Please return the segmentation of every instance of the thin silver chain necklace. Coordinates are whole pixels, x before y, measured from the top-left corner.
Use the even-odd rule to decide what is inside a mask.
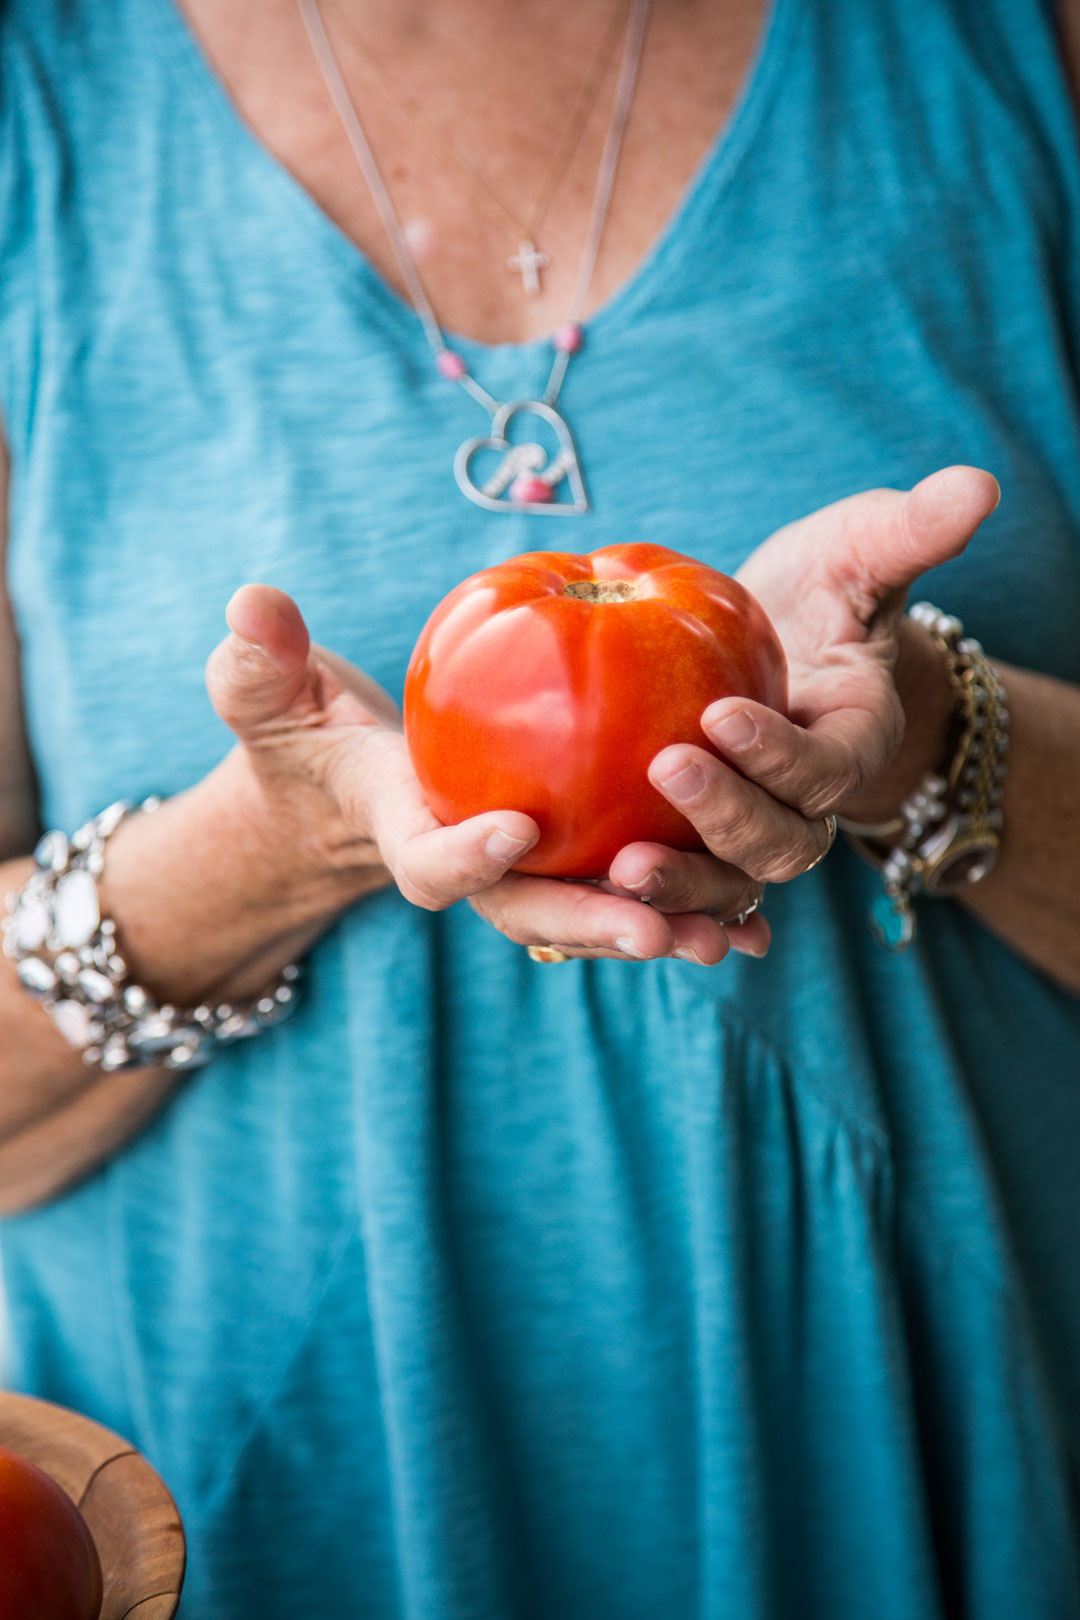
[[[490,433],[466,439],[454,458],[454,474],[461,492],[477,505],[495,512],[524,512],[553,516],[581,515],[590,509],[573,434],[556,406],[569,363],[583,344],[582,318],[608,214],[620,154],[641,58],[651,0],[633,0],[613,107],[603,149],[581,263],[566,319],[553,336],[554,359],[543,397],[499,402],[471,375],[462,356],[450,348],[427,297],[401,223],[343,77],[316,0],[297,0],[300,13],[330,96],[379,213],[412,304],[421,322],[439,374],[462,387],[491,417]],[[537,442],[511,442],[508,431],[513,418],[520,415],[540,418],[553,432],[557,447],[553,457]],[[478,483],[472,472],[474,457],[483,452],[497,452],[499,460],[483,483]]]

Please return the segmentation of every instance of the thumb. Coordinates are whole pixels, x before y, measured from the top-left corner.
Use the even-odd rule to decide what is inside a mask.
[[[225,610],[231,633],[214,650],[207,665],[206,682],[215,711],[237,735],[242,737],[286,714],[309,685],[308,657],[310,645],[308,631],[297,606],[284,592],[267,585],[246,585],[236,592]]]
[[[901,496],[894,523],[887,526],[883,542],[874,559],[879,584],[889,590],[906,591],[920,575],[962,553],[980,524],[996,509],[1001,497],[1000,487],[992,474],[972,466],[954,465],[930,475]]]
[[[878,604],[893,596],[902,596],[920,575],[961,554],[978,527],[997,506],[1002,493],[996,479],[987,471],[958,464],[933,473],[906,492],[881,490],[852,498],[843,531],[844,541],[832,559],[834,576],[843,576],[846,584],[853,587],[868,620]]]

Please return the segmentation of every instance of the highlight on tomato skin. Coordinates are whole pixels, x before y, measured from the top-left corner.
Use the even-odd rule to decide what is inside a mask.
[[[640,839],[689,850],[703,847],[694,827],[648,782],[647,765],[664,746],[685,741],[713,751],[699,724],[705,708],[720,697],[741,695],[783,711],[787,700],[786,661],[778,637],[760,604],[736,581],[683,554],[652,544],[630,543],[582,554],[533,551],[480,571],[454,588],[433,611],[414,649],[405,684],[405,731],[414,768],[434,813],[446,824],[489,810],[520,810],[536,819],[542,836],[516,869],[564,878],[604,875],[619,849]]]
[[[102,1572],[96,1546],[81,1512],[56,1481],[22,1455],[0,1445],[0,1620],[98,1620],[103,1596]]]

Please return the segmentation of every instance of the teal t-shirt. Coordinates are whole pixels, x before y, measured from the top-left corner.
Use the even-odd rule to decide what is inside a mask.
[[[765,962],[535,965],[465,906],[430,916],[388,891],[353,908],[313,950],[296,1020],[223,1053],[123,1152],[62,1200],[3,1224],[2,1247],[18,1386],[87,1411],[132,1438],[173,1487],[189,1537],[188,1620],[1078,1620],[1076,1480],[1080,1417],[1080,1006],[951,902],[925,905],[918,944],[902,958],[877,951],[863,922],[877,879],[843,846],[815,873],[767,895],[775,943]],[[584,459],[593,511],[561,522],[477,511],[452,483],[453,449],[485,423],[475,404],[435,374],[417,319],[240,123],[171,0],[10,0],[0,14],[0,403],[13,462],[10,582],[21,636],[26,707],[45,824],[71,827],[118,796],[182,790],[217,762],[229,740],[208,706],[202,672],[234,587],[261,578],[295,594],[316,635],[400,695],[410,647],[434,603],[466,573],[521,550],[655,540],[731,570],[778,525],[859,488],[906,485],[955,460],[991,468],[1005,497],[966,555],[924,583],[997,657],[1080,682],[1078,146],[1049,5],[1035,0],[777,0],[739,105],[643,265],[592,321],[562,396]],[[547,376],[548,345],[457,345],[498,398],[529,397]]]

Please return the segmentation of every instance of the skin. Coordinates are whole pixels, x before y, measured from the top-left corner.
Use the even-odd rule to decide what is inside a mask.
[[[731,948],[756,956],[768,949],[769,927],[759,914],[741,929],[720,926],[771,883],[794,880],[825,848],[824,813],[884,817],[941,757],[950,701],[943,668],[931,642],[900,616],[905,589],[927,569],[962,550],[998,499],[991,474],[962,466],[941,471],[909,492],[869,491],[787,527],[749,558],[740,576],[766,608],[788,650],[792,676],[792,722],[735,699],[707,709],[702,722],[730,765],[689,744],[666,750],[652,762],[651,778],[700,829],[711,855],[687,855],[645,844],[623,849],[600,887],[526,876],[508,870],[537,836],[529,817],[496,809],[449,829],[437,824],[416,785],[393,704],[358,670],[310,642],[297,606],[269,586],[247,585],[228,606],[229,631],[208,667],[210,699],[237,739],[220,766],[153,816],[128,820],[111,841],[103,888],[134,977],[177,1004],[255,994],[349,907],[394,882],[410,902],[435,910],[467,898],[481,916],[519,944],[556,942],[575,955],[636,960],[672,955],[715,966]],[[529,8],[500,0],[412,0],[400,6],[337,0],[342,15],[328,18],[350,80],[364,93],[365,117],[407,224],[424,243],[420,268],[446,325],[487,341],[522,340],[552,329],[566,307],[609,103],[614,63],[543,235],[554,262],[541,299],[527,301],[505,269],[506,234],[431,158],[431,138],[378,93],[344,35],[344,10],[383,63],[480,166],[500,195],[531,194],[579,88],[562,66],[586,61],[607,20],[609,0],[545,5],[542,31]],[[1029,671],[1003,670],[1014,720],[1004,848],[996,873],[961,900],[1016,951],[1071,988],[1080,990],[1080,842],[1074,834],[1080,796],[1080,691]],[[658,0],[591,307],[633,273],[730,107],[752,52],[762,0],[717,7],[704,0]],[[103,1078],[85,1069],[0,961],[0,1210],[45,1200],[118,1150],[166,1101],[175,1082],[161,1071]],[[189,0],[190,21],[250,127],[393,284],[397,272],[305,44],[291,0]],[[17,637],[0,592],[0,854],[3,891],[25,882],[34,832],[34,797],[19,694]],[[738,716],[755,727],[748,745],[718,726]]]

